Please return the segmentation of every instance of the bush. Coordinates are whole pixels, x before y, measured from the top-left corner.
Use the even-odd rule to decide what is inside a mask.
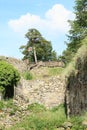
[[[5,90],[5,96],[8,95],[8,97],[9,97],[13,96],[14,85],[17,86],[17,84],[20,79],[20,75],[16,69],[11,65],[5,61],[0,61],[0,89],[1,91],[3,87]]]
[[[4,107],[4,105],[3,101],[0,101],[0,109],[1,111]]]
[[[23,77],[27,80],[31,80],[33,78],[31,73],[29,71],[25,71],[23,75]]]
[[[1,86],[0,87],[0,91],[3,95],[5,91],[5,88]]]

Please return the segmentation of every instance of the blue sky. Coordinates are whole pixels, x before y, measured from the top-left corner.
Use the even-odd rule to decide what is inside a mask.
[[[44,37],[51,42],[54,50],[60,55],[62,52],[66,47],[65,43],[63,42],[67,40],[66,34],[68,33],[69,27],[68,23],[67,22],[68,19],[73,19],[74,16],[73,13],[74,0],[32,0],[13,0],[15,1],[9,0],[0,0],[0,55],[8,56],[12,57],[19,58],[21,59],[23,56],[20,51],[19,48],[20,46],[26,44],[27,42],[27,38],[26,40],[25,35],[30,28],[35,28],[39,30],[43,37]]]

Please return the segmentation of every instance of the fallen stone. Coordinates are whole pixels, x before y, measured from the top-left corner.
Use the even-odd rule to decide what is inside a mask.
[[[87,120],[84,120],[82,123],[83,126],[87,128]]]
[[[65,130],[70,130],[68,129],[72,127],[72,123],[70,122],[64,122],[63,125],[64,128],[68,128]]]
[[[57,128],[57,130],[66,130],[62,127],[58,127],[60,128]]]

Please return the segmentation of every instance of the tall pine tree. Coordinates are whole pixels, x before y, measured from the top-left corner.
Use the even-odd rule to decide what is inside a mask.
[[[67,35],[68,37],[68,42],[66,42],[67,46],[67,49],[63,52],[63,56],[62,57],[66,60],[64,61],[69,62],[73,57],[77,51],[78,49],[81,45],[81,40],[83,40],[87,35],[87,0],[75,0],[75,8],[74,6],[75,13],[74,11],[75,15],[75,19],[72,21],[69,20],[69,21],[71,28],[69,31],[69,35]]]

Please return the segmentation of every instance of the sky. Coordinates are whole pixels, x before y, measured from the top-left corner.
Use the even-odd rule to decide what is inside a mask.
[[[0,0],[0,55],[9,57],[8,56],[20,59],[24,58],[23,57],[23,56],[19,49],[21,45],[26,45],[28,40],[25,36],[29,29],[34,28],[38,30],[46,40],[51,41],[53,49],[57,52],[58,55],[61,55],[64,49],[65,51],[66,47],[65,41],[67,40],[66,34],[68,34],[68,29],[69,31],[70,27],[67,21],[71,19],[72,20],[74,19],[74,15],[73,12],[74,12],[73,8],[75,3],[74,4],[74,0],[13,0]]]

